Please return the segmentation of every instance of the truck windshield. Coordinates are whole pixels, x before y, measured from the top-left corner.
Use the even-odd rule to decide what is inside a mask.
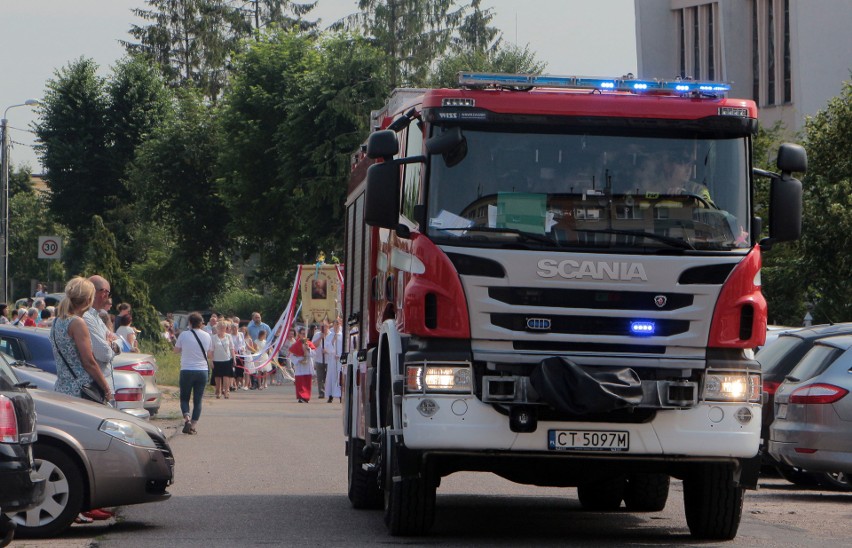
[[[745,137],[711,138],[701,135],[675,137],[626,135],[526,133],[464,129],[462,144],[452,151],[431,157],[427,203],[429,236],[439,242],[479,246],[514,245],[534,247],[601,248],[629,253],[653,253],[663,249],[730,251],[750,247],[747,141]]]

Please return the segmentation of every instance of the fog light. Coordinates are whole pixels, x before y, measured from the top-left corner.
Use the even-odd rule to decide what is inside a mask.
[[[417,407],[417,410],[425,417],[430,417],[434,416],[437,412],[439,408],[438,404],[434,400],[428,399],[423,399]]]
[[[534,432],[537,428],[537,418],[535,412],[532,408],[524,406],[513,406],[510,411],[510,428],[512,432],[521,433],[529,433]]]
[[[743,407],[738,410],[734,415],[737,421],[741,423],[741,424],[745,424],[749,423],[752,419],[753,415],[750,409]]]

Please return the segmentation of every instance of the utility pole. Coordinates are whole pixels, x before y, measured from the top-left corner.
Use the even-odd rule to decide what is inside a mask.
[[[9,230],[9,200],[10,196],[9,183],[9,156],[10,142],[7,115],[10,109],[22,106],[32,106],[40,104],[38,100],[30,99],[22,103],[9,106],[5,109],[3,117],[0,121],[0,132],[2,132],[2,150],[0,150],[0,216],[0,255],[0,303],[9,303]]]

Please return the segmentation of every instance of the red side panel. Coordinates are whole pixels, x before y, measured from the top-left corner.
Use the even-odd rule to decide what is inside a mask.
[[[715,308],[710,330],[708,346],[716,348],[754,348],[765,343],[767,320],[767,306],[758,281],[761,267],[760,247],[755,246],[745,259],[733,270],[724,285]],[[752,321],[751,328],[742,329],[741,321]],[[750,332],[751,336],[746,339],[739,338],[743,332]]]
[[[415,335],[431,337],[469,339],[470,335],[469,316],[464,292],[457,271],[445,253],[427,238],[414,233],[410,252],[425,265],[425,272],[421,274],[412,274],[409,278],[404,291],[405,325],[405,332]]]

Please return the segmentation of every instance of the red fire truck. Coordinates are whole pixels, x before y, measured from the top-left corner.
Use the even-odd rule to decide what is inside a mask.
[[[458,89],[397,89],[383,110],[374,113],[373,130],[354,165],[347,198],[345,308],[351,330],[347,355],[344,427],[351,503],[357,508],[382,508],[391,535],[423,534],[432,526],[439,479],[458,471],[488,471],[523,485],[576,486],[581,506],[590,510],[660,511],[666,506],[671,476],[682,480],[687,526],[695,538],[730,539],[737,534],[745,489],[756,488],[762,399],[761,374],[751,350],[764,342],[767,313],[760,286],[761,248],[800,236],[802,184],[791,173],[806,171],[806,152],[796,144],[781,145],[777,161],[779,174],[754,169],[751,155],[758,114],[753,101],[727,98],[728,85],[712,82],[460,73]],[[770,177],[769,236],[759,241],[762,221],[754,215],[754,178]]]

